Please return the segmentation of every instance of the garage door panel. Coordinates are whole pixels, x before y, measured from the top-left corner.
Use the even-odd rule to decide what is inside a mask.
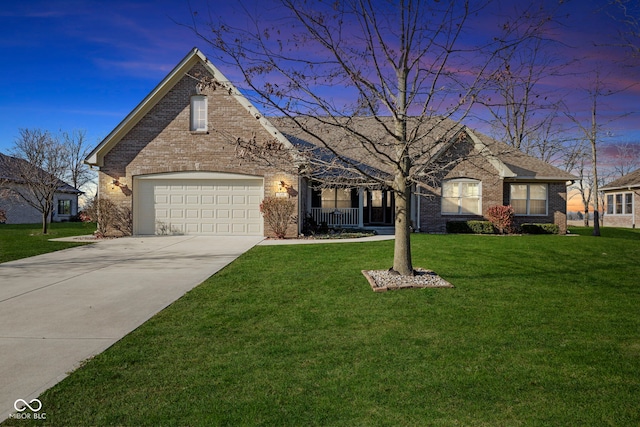
[[[254,234],[261,235],[262,233],[261,225],[257,224],[249,223],[246,232],[247,230],[247,234],[254,235]]]
[[[220,224],[216,224],[216,233],[219,234],[228,234],[230,233],[230,229],[229,224],[223,223],[218,223]]]
[[[154,234],[167,230],[174,233],[195,234],[218,234],[263,235],[263,220],[258,208],[263,197],[263,187],[262,180],[245,178],[233,179],[181,179],[176,172],[170,179],[149,176],[137,181],[137,190],[134,194],[134,206],[136,222],[136,232],[140,234]]]
[[[185,232],[188,234],[200,234],[200,228],[198,223],[186,223],[185,226]]]
[[[232,224],[232,230],[234,234],[246,234],[246,225],[244,224],[239,224],[236,223]]]

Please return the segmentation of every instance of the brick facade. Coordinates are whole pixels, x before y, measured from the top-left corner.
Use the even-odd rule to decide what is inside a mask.
[[[273,136],[225,89],[207,87],[201,92],[208,97],[208,132],[190,132],[190,98],[195,94],[198,81],[190,76],[210,75],[205,67],[198,63],[182,77],[120,141],[106,153],[99,175],[99,195],[109,198],[125,209],[133,209],[133,178],[142,175],[170,172],[200,171],[245,174],[264,178],[264,196],[275,196],[275,182],[284,181],[290,186],[289,195],[297,204],[298,180],[293,166],[288,170],[270,167],[257,160],[249,160],[239,155],[236,146],[237,139],[255,139],[259,142],[273,140]],[[289,234],[297,236],[297,224],[293,224]]]
[[[250,156],[251,151],[239,146],[238,141],[254,141],[262,147],[274,142],[290,147],[290,142],[260,116],[257,110],[232,89],[218,86],[197,87],[204,76],[223,79],[198,50],[194,49],[136,109],[87,158],[88,163],[99,166],[99,194],[130,211],[134,211],[134,179],[145,175],[194,171],[239,174],[262,178],[265,198],[282,192],[279,183],[284,181],[288,197],[296,203],[296,213],[287,236],[296,236],[301,228],[310,198],[306,180],[300,177],[292,159],[280,157],[276,163]],[[510,147],[465,129],[466,137],[458,140],[441,155],[418,186],[415,198],[418,218],[412,216],[422,232],[445,232],[447,222],[454,220],[482,220],[490,206],[509,204],[509,177],[518,176],[512,182],[524,182],[523,175],[531,178],[531,182],[549,182],[536,177],[555,176],[548,185],[548,216],[517,217],[517,222],[545,222],[558,224],[562,233],[566,231],[566,181],[573,179],[571,175],[522,153],[506,153]],[[442,214],[441,183],[452,179],[470,179],[480,183],[482,205],[480,215],[456,215]],[[197,94],[205,95],[207,100],[207,131],[190,132],[191,97]],[[376,131],[366,123],[372,117],[364,117],[359,120],[366,131]],[[336,144],[344,143],[344,134],[336,132]],[[274,119],[279,129],[288,129],[285,122]],[[309,135],[304,133],[298,136],[304,142]],[[328,131],[339,131],[334,125]],[[519,172],[510,171],[506,164]],[[291,136],[296,137],[294,125]]]
[[[420,231],[431,233],[446,233],[446,224],[450,221],[485,220],[487,211],[490,207],[498,205],[508,205],[510,201],[510,183],[500,177],[498,172],[486,157],[476,151],[471,141],[467,140],[458,144],[450,149],[445,159],[441,161],[439,170],[427,179],[425,183],[418,186],[420,222]],[[460,178],[476,180],[481,182],[482,215],[455,215],[442,213],[442,183],[447,180]],[[562,234],[566,233],[567,226],[566,217],[566,204],[567,198],[566,183],[548,183],[548,216],[526,216],[516,215],[515,220],[516,224],[531,223],[554,223],[558,225]]]

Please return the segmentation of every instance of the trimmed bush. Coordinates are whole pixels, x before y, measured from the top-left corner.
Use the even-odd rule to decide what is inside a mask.
[[[275,237],[281,239],[285,238],[288,226],[290,222],[296,206],[293,202],[286,198],[266,197],[260,205],[260,211],[263,215],[267,226],[274,233]]]
[[[514,216],[515,214],[513,209],[510,205],[506,206],[498,205],[496,206],[488,207],[487,214],[488,219],[498,231],[499,233],[504,234],[508,234],[514,232]]]
[[[490,221],[468,221],[468,224],[474,234],[495,234],[495,229],[493,225]]]
[[[0,209],[0,224],[1,224],[5,223],[7,219],[6,216],[6,212],[2,209]]]
[[[492,223],[489,221],[472,220],[468,221],[451,221],[447,222],[446,227],[447,233],[458,234],[494,234],[495,230]]]
[[[521,229],[524,234],[559,234],[559,227],[557,224],[543,223],[525,223],[521,225]]]

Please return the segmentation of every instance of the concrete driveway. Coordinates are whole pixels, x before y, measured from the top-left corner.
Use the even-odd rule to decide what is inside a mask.
[[[15,413],[14,404],[19,398],[29,402],[62,379],[82,361],[103,351],[191,289],[228,264],[264,238],[258,237],[167,236],[163,237],[136,237],[102,241],[89,245],[6,263],[0,265],[0,421]],[[46,413],[47,408],[41,408],[40,413]]]

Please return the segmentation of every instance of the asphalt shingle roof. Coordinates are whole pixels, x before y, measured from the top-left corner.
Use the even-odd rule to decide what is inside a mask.
[[[0,180],[6,180],[11,182],[20,183],[24,181],[20,174],[19,170],[29,170],[24,167],[27,163],[26,160],[10,156],[0,153]],[[68,193],[82,193],[81,191],[58,179],[59,183],[58,191]],[[41,169],[38,170],[43,174],[47,174],[47,172]]]
[[[296,146],[323,146],[323,141],[340,155],[387,173],[392,173],[392,160],[385,161],[383,156],[388,155],[390,159],[394,158],[393,152],[395,140],[393,136],[393,121],[391,117],[369,117],[319,118],[308,117],[296,119],[304,122],[304,126],[310,133],[303,130],[290,118],[272,117],[268,120]],[[574,175],[534,157],[528,155],[506,144],[474,130],[467,130],[489,149],[484,155],[490,155],[504,164],[513,174],[504,178],[519,179],[569,181],[577,179]],[[430,162],[441,148],[457,134],[467,128],[449,119],[434,118],[420,123],[415,119],[409,120],[409,132],[416,130],[424,135],[419,144],[411,145],[410,154],[415,164]],[[343,126],[349,126],[351,131],[346,131]],[[362,137],[355,136],[354,132]]]
[[[620,178],[613,181],[601,188],[601,190],[626,188],[633,187],[640,187],[640,168]]]

